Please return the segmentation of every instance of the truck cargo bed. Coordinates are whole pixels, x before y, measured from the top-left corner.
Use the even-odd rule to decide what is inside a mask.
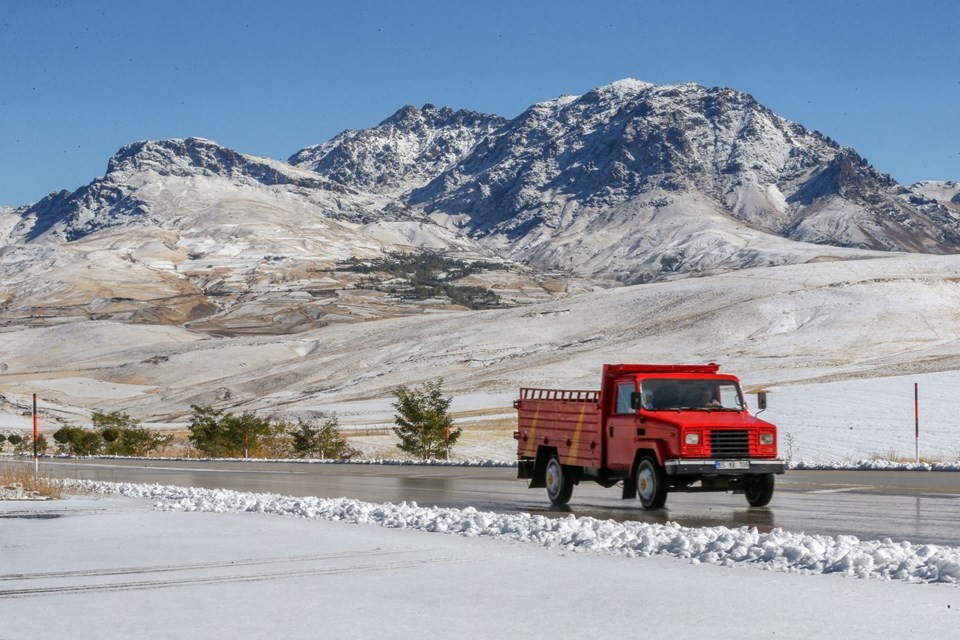
[[[535,458],[540,445],[555,448],[562,464],[594,468],[601,467],[601,430],[600,391],[522,388],[516,406],[518,410],[518,457],[523,458]]]

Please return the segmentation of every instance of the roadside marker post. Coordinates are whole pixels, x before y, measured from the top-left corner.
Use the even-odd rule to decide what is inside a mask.
[[[37,401],[37,395],[35,392],[32,397],[33,403],[32,401],[33,435],[33,447],[35,467],[35,476],[38,476],[39,472],[38,459],[38,424]]]
[[[915,399],[915,452],[916,462],[920,463],[919,448],[919,441],[920,437],[919,428],[919,406],[918,383],[914,383]]]

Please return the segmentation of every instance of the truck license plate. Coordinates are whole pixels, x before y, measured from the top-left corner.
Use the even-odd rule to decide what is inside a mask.
[[[750,468],[750,464],[749,461],[734,460],[732,461],[715,461],[715,468],[718,470],[745,470]]]

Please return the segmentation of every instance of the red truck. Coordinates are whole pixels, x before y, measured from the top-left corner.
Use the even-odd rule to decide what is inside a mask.
[[[663,508],[668,492],[731,491],[744,494],[750,506],[767,506],[774,492],[774,476],[785,472],[785,463],[778,459],[776,426],[749,414],[737,377],[719,373],[717,363],[697,365],[604,364],[601,389],[588,391],[522,388],[514,406],[518,411],[518,430],[513,434],[518,443],[518,478],[529,480],[529,488],[546,488],[549,500],[559,506],[569,502],[574,485],[589,479],[607,488],[622,483],[624,499],[638,497],[644,510]],[[766,409],[766,396],[762,391],[758,397],[760,409]]]

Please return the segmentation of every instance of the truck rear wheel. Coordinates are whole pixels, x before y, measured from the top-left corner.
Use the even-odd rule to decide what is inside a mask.
[[[572,496],[573,484],[568,474],[565,473],[557,455],[553,455],[548,462],[545,471],[545,483],[548,497],[552,503],[558,506],[562,506],[567,504]]]
[[[745,496],[750,506],[755,507],[762,507],[768,505],[772,498],[774,492],[775,482],[775,476],[772,474],[761,474],[748,479],[744,486],[744,490]]]
[[[655,460],[649,457],[644,457],[639,460],[636,467],[634,476],[637,489],[637,495],[644,510],[653,510],[663,508],[667,495],[667,487],[664,474],[662,470]]]

